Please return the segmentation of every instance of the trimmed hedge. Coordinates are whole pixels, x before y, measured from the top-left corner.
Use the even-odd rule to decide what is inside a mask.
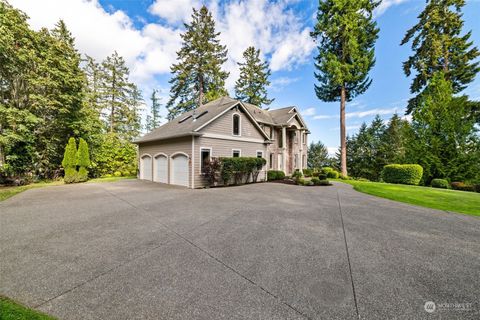
[[[322,180],[316,177],[315,177],[311,179],[311,181],[314,185],[319,186],[326,186],[331,185],[329,181],[327,180]]]
[[[331,170],[326,173],[328,179],[329,178],[334,179],[338,179],[340,174],[338,174],[340,173],[334,170]]]
[[[420,165],[416,164],[392,164],[384,166],[382,173],[382,178],[384,182],[391,183],[412,185],[418,185],[422,177],[423,173],[423,169]]]
[[[304,171],[303,172],[304,176],[308,177],[312,176],[313,172],[313,169],[307,168],[302,170]]]
[[[279,170],[269,170],[267,174],[267,177],[269,181],[278,180],[282,180],[285,178],[285,174],[283,171]]]
[[[431,185],[433,188],[437,188],[448,189],[449,185],[448,181],[444,179],[434,179],[431,181]]]
[[[257,182],[258,175],[262,168],[266,164],[266,160],[264,158],[250,157],[229,157],[227,158],[220,158],[221,166],[221,170],[220,175],[223,181],[224,185],[228,185],[233,177],[235,185],[245,183],[247,183],[251,176],[253,182]]]

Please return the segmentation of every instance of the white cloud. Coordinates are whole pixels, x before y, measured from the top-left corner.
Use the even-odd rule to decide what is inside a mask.
[[[315,115],[316,110],[315,109],[314,107],[311,107],[306,109],[302,111],[301,112],[302,116],[311,116]]]
[[[181,45],[180,33],[184,30],[181,21],[189,21],[192,9],[201,5],[200,0],[179,0],[175,1],[157,0],[148,8],[149,12],[161,18],[161,23],[149,23],[140,28],[136,27],[129,16],[124,12],[111,7],[108,12],[97,0],[49,0],[43,1],[21,0],[10,0],[11,4],[25,12],[30,16],[29,22],[35,30],[43,27],[52,28],[59,19],[63,19],[76,40],[76,46],[81,53],[88,54],[101,61],[116,50],[126,61],[131,71],[132,80],[138,83],[142,89],[152,86],[156,75],[169,73],[170,67],[176,60],[176,53]],[[252,45],[261,50],[264,59],[270,60],[272,71],[289,70],[306,60],[314,49],[314,44],[309,35],[310,30],[299,17],[289,9],[289,0],[270,2],[266,0],[234,0],[220,4],[213,0],[203,2],[211,10],[216,22],[217,30],[221,32],[221,41],[228,49],[228,60],[224,67],[230,74],[226,87],[231,90],[239,74],[237,63],[242,60],[242,53],[248,46]],[[276,85],[282,85],[281,81]]]
[[[169,23],[187,22],[190,18],[192,13],[192,8],[200,8],[200,1],[196,0],[155,0],[149,8],[149,12],[164,19]]]
[[[375,17],[378,17],[383,14],[386,10],[392,6],[400,4],[410,0],[382,0],[379,6],[375,9],[374,14]]]
[[[380,108],[374,108],[376,109],[364,110],[366,111],[347,112],[346,114],[346,118],[363,118],[365,117],[379,114],[380,115],[386,115],[393,114],[396,112],[398,112],[398,108],[388,108],[384,109]],[[334,119],[338,119],[340,115],[319,115],[312,117],[317,120]]]
[[[327,147],[328,153],[330,157],[332,157],[336,155],[336,151],[337,152],[339,147]]]

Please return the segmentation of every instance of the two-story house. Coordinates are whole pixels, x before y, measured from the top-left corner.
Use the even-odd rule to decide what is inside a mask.
[[[259,178],[266,180],[266,171],[270,169],[281,170],[290,175],[294,170],[307,168],[307,139],[309,132],[307,126],[296,108],[290,107],[273,110],[265,110],[253,105],[226,97],[222,97],[206,104],[194,110],[183,114],[154,130],[136,141],[139,147],[139,178],[141,179],[196,188],[204,187],[206,182],[202,174],[204,163],[214,157],[262,157],[266,159],[267,163]]]

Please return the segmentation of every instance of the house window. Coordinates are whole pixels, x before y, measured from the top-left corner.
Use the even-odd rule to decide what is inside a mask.
[[[298,156],[299,155],[295,154],[294,159],[294,168],[298,168],[298,165],[297,167],[298,163]]]
[[[269,158],[269,168],[272,169],[273,169],[273,153],[270,153]]]
[[[292,136],[293,134],[293,138],[294,142],[296,145],[298,141],[296,132],[293,132]]]
[[[307,166],[306,159],[306,155],[303,155],[302,168],[306,168]]]
[[[235,157],[240,157],[241,155],[241,150],[237,149],[233,149],[235,150],[232,150],[232,156]]]
[[[283,154],[278,154],[278,170],[283,170]]]
[[[302,133],[302,144],[305,144],[305,133]]]
[[[205,169],[205,165],[210,161],[211,153],[211,149],[209,148],[201,148],[201,173],[204,173]]]
[[[283,147],[283,133],[281,129],[278,134],[278,147],[281,148]]]
[[[236,114],[234,114],[233,117],[233,135],[238,136],[240,136],[240,115]]]
[[[257,151],[256,154],[257,158],[263,158],[263,151]]]

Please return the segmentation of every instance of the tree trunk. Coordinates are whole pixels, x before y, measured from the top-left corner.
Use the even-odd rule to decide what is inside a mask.
[[[341,91],[340,114],[340,122],[341,156],[341,174],[347,177],[346,149],[346,135],[345,114],[346,94],[346,90],[345,86],[342,86]]]
[[[112,87],[111,106],[110,127],[110,133],[113,133],[114,127],[114,121],[115,103],[115,97],[116,83],[115,72],[116,71],[112,70]]]
[[[199,75],[199,100],[198,107],[200,107],[202,106],[203,98],[203,79],[202,75]]]

